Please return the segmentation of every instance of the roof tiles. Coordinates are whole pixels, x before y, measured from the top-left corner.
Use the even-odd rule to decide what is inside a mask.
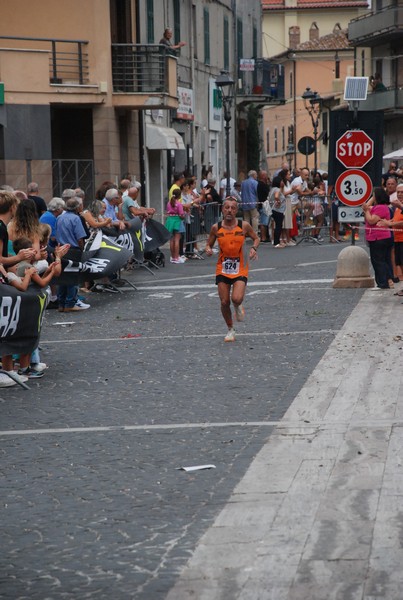
[[[347,30],[340,30],[323,36],[316,40],[310,40],[299,44],[294,50],[300,51],[313,50],[340,50],[350,48],[349,41],[347,35]]]

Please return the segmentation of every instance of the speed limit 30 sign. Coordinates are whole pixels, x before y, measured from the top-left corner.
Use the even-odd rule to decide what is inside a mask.
[[[369,200],[372,194],[372,183],[370,178],[366,172],[359,169],[348,169],[341,174],[336,181],[335,187],[335,191],[338,198],[345,205],[354,207],[362,205]]]

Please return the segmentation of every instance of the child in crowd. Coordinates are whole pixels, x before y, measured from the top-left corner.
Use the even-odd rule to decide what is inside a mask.
[[[48,286],[51,280],[61,274],[61,257],[69,248],[62,247],[55,250],[56,256],[59,254],[55,261],[45,268],[45,270],[40,276],[36,266],[32,264],[35,260],[34,255],[30,260],[18,262],[16,266],[10,267],[8,273],[1,264],[0,266],[0,272],[4,280],[10,285],[21,291],[26,291],[31,283],[43,289]],[[23,382],[29,379],[39,378],[43,376],[46,365],[39,360],[39,354],[21,354],[19,357],[20,366],[18,374]],[[17,256],[21,250],[32,248],[32,242],[27,238],[19,238],[13,242],[13,250]],[[14,359],[12,355],[2,355],[2,368],[6,371],[13,371],[14,367]],[[46,261],[40,260],[37,264],[42,263],[40,266],[42,269]]]
[[[184,209],[180,201],[181,195],[181,189],[174,189],[167,205],[167,218],[165,224],[165,226],[173,235],[170,241],[170,249],[171,255],[170,262],[176,264],[181,264],[186,261],[179,256],[179,246],[181,234],[183,230]]]

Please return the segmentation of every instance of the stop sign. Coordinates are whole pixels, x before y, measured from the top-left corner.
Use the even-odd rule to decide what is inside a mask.
[[[374,142],[364,130],[348,130],[336,141],[336,158],[347,168],[362,168],[373,158],[374,152]]]

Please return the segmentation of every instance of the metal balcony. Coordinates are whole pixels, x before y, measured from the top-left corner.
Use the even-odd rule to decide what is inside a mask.
[[[381,44],[393,42],[403,36],[403,6],[394,6],[390,5],[381,10],[360,17],[351,21],[348,26],[348,38],[353,46],[364,46],[373,47]]]
[[[88,41],[84,40],[72,40],[48,38],[38,38],[7,36],[0,36],[0,40],[4,40],[4,47],[22,52],[34,49],[38,51],[43,50],[49,52],[49,83],[54,84],[72,84],[85,85],[89,83],[88,55],[87,50]],[[29,55],[25,54],[27,60],[29,60]]]
[[[177,59],[170,53],[168,48],[162,45],[126,44],[112,44],[112,69],[113,91],[114,97],[113,102],[115,106],[159,108],[174,108],[178,107],[177,94]]]
[[[237,104],[240,106],[246,106],[249,104],[261,105],[274,104],[284,104],[285,100],[284,95],[284,70],[282,65],[274,64],[267,60],[261,58],[255,60],[254,70],[248,71],[239,70],[238,76],[239,86],[237,93]]]
[[[368,95],[365,101],[360,102],[360,110],[365,111],[381,110],[385,112],[385,117],[387,120],[388,112],[395,114],[397,110],[403,111],[403,89],[396,88],[378,92],[373,92]]]

